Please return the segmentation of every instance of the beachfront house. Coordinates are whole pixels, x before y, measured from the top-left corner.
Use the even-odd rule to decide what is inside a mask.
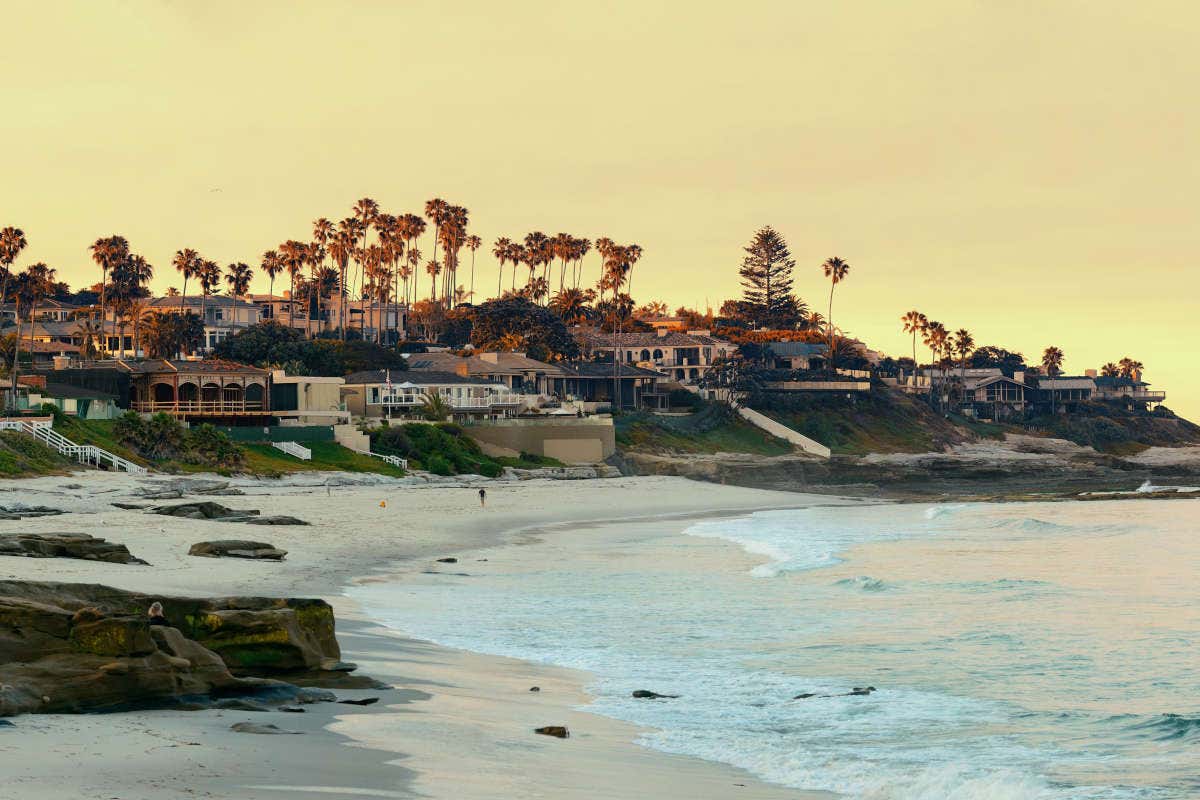
[[[1096,392],[1096,384],[1094,378],[1087,376],[1038,376],[1034,379],[1036,383],[1038,401],[1060,410],[1070,411],[1080,404],[1092,400]]]
[[[963,409],[982,419],[1003,419],[1025,411],[1029,403],[1030,388],[1025,383],[1023,373],[1018,373],[1012,378],[997,373],[983,377],[969,377],[964,381],[963,394]]]
[[[555,394],[573,403],[586,413],[612,410],[616,393],[615,365],[610,362],[581,362],[559,365],[563,374],[552,381]],[[621,364],[619,377],[620,409],[633,409],[666,410],[669,405],[669,393],[663,386],[667,379],[657,371],[627,364]]]
[[[309,303],[302,295],[293,301],[289,290],[278,295],[266,294],[251,294],[247,300],[258,306],[263,320],[272,320],[289,327],[315,335],[323,331],[340,330],[343,326],[343,302],[337,298],[326,298],[321,301],[319,310],[315,302]],[[347,299],[344,304],[346,329],[361,332],[364,339],[373,341],[379,340],[387,345],[407,338],[408,309],[405,304],[364,299],[355,300]]]
[[[343,402],[341,390],[345,383],[344,378],[325,376],[302,376],[288,375],[282,368],[271,371],[270,402],[271,413],[284,424],[313,425],[345,424],[350,422],[350,413]]]
[[[821,343],[814,343],[794,341],[769,342],[764,348],[768,355],[771,367],[777,369],[800,370],[804,371],[824,369],[827,363],[828,345]]]
[[[434,370],[367,370],[348,375],[341,390],[342,401],[349,412],[358,417],[381,419],[421,417],[428,397],[437,396],[449,407],[452,417],[457,420],[500,418],[514,415],[522,406],[522,398],[503,384],[485,379]]]
[[[1149,384],[1141,380],[1140,372],[1130,377],[1120,376],[1098,376],[1093,378],[1095,386],[1095,398],[1101,400],[1122,402],[1128,407],[1139,405],[1151,408],[1165,401],[1166,395],[1165,391],[1149,390]]]
[[[708,330],[692,330],[685,333],[663,328],[650,332],[626,332],[619,334],[605,333],[594,329],[580,330],[576,335],[584,352],[619,359],[624,363],[656,371],[681,383],[694,384],[700,381],[718,360],[733,357],[737,347],[728,341],[714,337]]]

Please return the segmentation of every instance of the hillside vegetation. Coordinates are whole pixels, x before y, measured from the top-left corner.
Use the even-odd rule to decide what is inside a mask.
[[[9,477],[28,477],[61,473],[71,468],[74,463],[29,435],[15,431],[0,431],[0,476]]]
[[[617,445],[622,449],[650,453],[711,453],[722,452],[755,454],[771,456],[791,453],[793,449],[789,443],[770,435],[742,419],[728,407],[718,403],[696,402],[692,413],[684,415],[660,415],[642,411],[622,414],[615,419]]]

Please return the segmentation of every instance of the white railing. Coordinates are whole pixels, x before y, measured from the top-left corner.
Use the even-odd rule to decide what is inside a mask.
[[[497,406],[518,406],[522,404],[522,396],[511,393],[500,393],[482,397],[458,397],[442,394],[436,395],[454,409],[477,409],[484,410]],[[413,407],[422,405],[428,399],[426,394],[397,394],[395,395],[381,395],[379,404],[385,407]]]
[[[108,465],[117,470],[122,470],[131,474],[145,474],[148,469],[94,445],[80,445],[66,438],[53,429],[51,421],[7,419],[0,421],[0,429],[15,430],[33,436],[44,444],[60,453],[81,463],[101,467]]]
[[[408,460],[395,455],[377,453],[369,451],[364,451],[366,455],[378,458],[394,466],[404,469],[408,468]]]
[[[306,461],[311,460],[312,454],[310,449],[302,446],[294,441],[285,441],[281,442],[272,442],[273,447],[287,454]]]

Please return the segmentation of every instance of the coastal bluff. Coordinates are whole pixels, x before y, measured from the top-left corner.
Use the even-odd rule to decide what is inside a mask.
[[[26,713],[63,713],[116,710],[203,701],[217,696],[262,693],[286,694],[295,688],[275,678],[342,668],[332,608],[322,600],[253,597],[189,598],[150,596],[96,584],[13,581],[0,581],[0,717]],[[161,602],[171,626],[151,626],[145,611],[153,601]]]

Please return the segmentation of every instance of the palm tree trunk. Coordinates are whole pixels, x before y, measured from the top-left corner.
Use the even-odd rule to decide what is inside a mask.
[[[21,326],[20,303],[19,297],[14,300],[15,308],[15,316],[17,327],[11,372],[11,380],[10,407],[15,410],[17,406],[18,366],[22,324]]]
[[[835,369],[835,330],[832,318],[832,305],[833,293],[837,283],[831,283],[831,288],[829,300],[827,319],[827,324],[829,327],[829,337],[830,341],[829,352],[829,362],[830,372],[833,373]]]

